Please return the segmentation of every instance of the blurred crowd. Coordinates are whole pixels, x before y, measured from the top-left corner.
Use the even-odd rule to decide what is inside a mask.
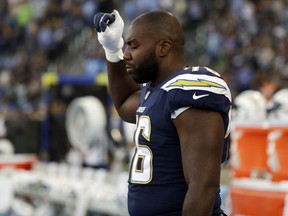
[[[41,79],[43,74],[48,71],[55,71],[61,74],[65,68],[65,64],[72,64],[69,61],[65,62],[65,56],[69,51],[69,46],[82,31],[86,28],[91,28],[91,24],[95,12],[99,10],[106,10],[107,1],[95,1],[91,0],[83,1],[67,0],[63,1],[59,0],[1,0],[0,5],[0,83],[1,113],[7,118],[42,118],[44,105],[42,94]]]
[[[214,69],[224,76],[231,88],[234,97],[245,90],[254,89],[261,91],[268,100],[276,90],[286,85],[288,81],[288,42],[287,38],[288,20],[288,2],[284,0],[217,0],[213,1],[205,0],[113,0],[0,0],[0,112],[7,118],[32,117],[41,118],[45,106],[43,102],[41,80],[44,73],[52,71],[58,74],[77,73],[89,76],[97,76],[97,74],[106,70],[104,54],[96,39],[96,34],[93,28],[93,16],[97,11],[110,12],[116,7],[127,24],[140,14],[152,10],[167,10],[173,12],[179,19],[183,25],[186,37],[186,51],[188,63],[192,65],[205,65]]]
[[[250,1],[246,0],[231,0],[223,4],[221,8],[210,10],[207,17],[204,17],[203,21],[196,28],[197,35],[200,34],[199,41],[205,36],[204,47],[204,52],[200,54],[201,63],[211,66],[224,75],[230,85],[234,97],[241,92],[246,90],[253,89],[261,91],[268,101],[277,89],[287,86],[288,76],[288,58],[287,51],[288,43],[287,39],[288,11],[288,2],[283,0],[268,1],[266,0]],[[218,0],[215,4],[223,1]]]

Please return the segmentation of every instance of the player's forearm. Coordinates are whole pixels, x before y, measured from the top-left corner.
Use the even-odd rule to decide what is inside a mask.
[[[137,108],[139,104],[139,100],[140,94],[139,95],[140,85],[136,83],[127,73],[125,63],[124,61],[120,61],[116,63],[107,62],[108,72],[108,83],[110,94],[112,98],[113,103],[119,114],[124,121],[131,122],[135,122],[135,113]]]
[[[213,206],[214,204],[217,191],[217,187],[204,188],[200,186],[200,187],[196,185],[195,187],[191,187],[189,188],[184,201],[183,207],[183,211],[182,215],[185,216],[209,216],[212,214]]]

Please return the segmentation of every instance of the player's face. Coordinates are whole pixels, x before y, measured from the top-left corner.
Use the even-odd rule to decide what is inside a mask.
[[[126,48],[124,53],[124,57],[126,61],[126,65],[127,71],[137,83],[144,83],[152,81],[155,81],[158,75],[158,65],[156,56],[155,51],[155,43],[148,37],[143,36],[143,34],[137,34],[135,31],[129,34],[126,41]]]
[[[156,49],[150,49],[142,59],[138,59],[141,60],[136,64],[132,66],[131,70],[133,79],[138,83],[144,83],[152,81],[153,82],[157,78],[158,70],[158,65],[156,61],[155,50]]]

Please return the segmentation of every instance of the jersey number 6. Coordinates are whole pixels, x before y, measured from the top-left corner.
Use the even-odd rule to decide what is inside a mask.
[[[139,141],[139,136],[141,136],[146,140],[150,142],[151,128],[151,124],[149,116],[141,116],[138,120],[138,122],[134,137],[135,138],[136,150],[135,154],[133,158],[132,165],[130,172],[130,179],[131,183],[140,184],[147,184],[152,180],[153,166],[152,161],[153,163],[153,155],[151,149],[146,145],[140,144]]]

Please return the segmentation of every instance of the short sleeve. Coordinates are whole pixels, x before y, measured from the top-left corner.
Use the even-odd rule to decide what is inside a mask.
[[[167,98],[168,99],[167,104],[171,117],[171,118],[175,118],[187,109],[191,107],[212,110],[223,113],[223,114],[228,113],[231,107],[231,94],[229,89],[225,81],[219,75],[202,68],[202,70],[196,70],[191,73],[187,73],[178,75],[171,79],[162,86],[162,89],[166,91],[168,95]]]

